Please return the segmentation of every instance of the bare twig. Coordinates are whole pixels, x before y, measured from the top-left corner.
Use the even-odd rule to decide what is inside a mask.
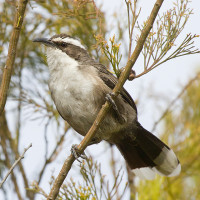
[[[24,155],[29,148],[33,146],[32,145],[31,143],[27,148],[24,149],[24,151],[21,156],[17,159],[9,170],[4,178],[1,182],[0,185],[0,189],[8,177],[12,172],[15,167],[24,157]]]
[[[141,33],[141,34],[134,51],[127,63],[123,72],[122,72],[118,82],[113,90],[113,95],[114,93],[116,97],[117,96],[121,88],[122,88],[130,73],[131,69],[135,63],[138,57],[142,50],[145,41],[152,27],[159,10],[164,0],[157,0],[154,6],[146,25]],[[110,105],[107,101],[102,107],[102,108],[98,114],[96,119],[87,134],[78,146],[78,151],[79,149],[80,153],[84,151],[87,146],[92,139],[95,134],[100,126],[107,113],[110,108]],[[59,192],[59,190],[71,167],[75,159],[71,154],[66,160],[64,163],[62,168],[57,178],[56,179],[47,199],[50,200],[55,200]]]
[[[130,193],[130,200],[135,200],[136,198],[136,190],[135,179],[135,175],[132,171],[128,165],[127,163],[126,165],[128,180],[129,187]]]
[[[198,35],[194,35],[188,34],[178,48],[166,58],[164,60],[156,59],[154,61],[148,68],[146,67],[145,66],[145,70],[139,74],[134,77],[137,78],[138,78],[143,75],[149,72],[157,67],[162,64],[172,59],[183,56],[187,55],[198,54],[200,53],[200,49],[195,49],[195,47],[191,45],[193,45],[194,41],[191,41],[195,38],[199,36]]]
[[[9,170],[12,167],[11,162],[9,156],[10,152],[8,152],[8,148],[7,137],[9,137],[7,133],[9,133],[5,117],[5,112],[3,112],[2,115],[0,115],[0,145],[5,158],[5,165]],[[14,173],[15,172],[11,173],[11,179],[14,186],[15,191],[19,200],[21,200],[23,199],[21,193],[19,189],[19,185],[18,185],[16,177]]]
[[[32,188],[27,190],[32,190],[30,191],[35,190],[33,191],[38,193],[36,194],[40,194],[47,198],[48,196],[44,190],[40,187],[38,183],[34,181],[31,185]]]
[[[180,100],[180,97],[184,94],[187,89],[188,88],[192,85],[194,81],[200,78],[200,72],[198,72],[195,77],[188,82],[177,96],[175,99],[173,99],[166,109],[162,114],[160,118],[154,123],[152,130],[152,133],[156,128],[156,127],[164,117],[168,114],[170,109],[175,103],[179,98]]]
[[[16,11],[15,16],[13,29],[11,37],[9,44],[8,54],[5,66],[3,72],[2,80],[0,88],[0,115],[1,115],[4,109],[7,97],[9,87],[11,78],[11,76],[13,69],[17,47],[17,45],[19,38],[20,33],[24,17],[26,6],[28,2],[28,0],[21,0],[18,2],[17,0],[16,7]]]
[[[12,135],[8,127],[7,120],[6,122],[5,112],[3,112],[1,116],[0,114],[0,122],[1,130],[0,128],[1,145],[3,145],[6,147],[3,149],[6,159],[6,165],[9,170],[11,167],[11,163],[9,157],[10,151],[8,154],[6,144],[9,144],[12,151],[15,157],[15,160],[17,160],[20,155],[19,154],[17,144],[15,140],[16,139],[13,139]],[[18,167],[19,165],[19,170],[21,173],[24,183],[25,188],[28,188],[28,181],[27,176],[25,172],[24,168],[21,162],[19,162]],[[11,175],[11,176],[13,183],[14,184],[16,188],[14,189],[17,191],[20,191],[17,188],[19,187],[18,186],[18,185],[15,179],[16,179],[13,172]],[[31,199],[33,199],[32,196],[33,194],[26,190],[26,192],[27,196]],[[23,198],[19,198],[20,195],[18,195],[18,198],[21,199]],[[19,192],[17,193],[20,194]],[[8,140],[8,143],[7,142]]]
[[[129,59],[131,55],[131,51],[133,38],[133,31],[135,27],[136,22],[139,16],[141,9],[138,11],[138,14],[136,14],[136,10],[137,2],[139,0],[134,0],[134,5],[132,5],[132,2],[127,0],[125,0],[125,2],[127,6],[128,21],[129,37],[129,43],[128,58]],[[130,16],[130,10],[132,14],[132,21],[131,23]]]
[[[112,173],[114,178],[117,177],[116,170],[116,161],[114,155],[114,151],[113,146],[110,146],[111,154],[111,161]],[[116,200],[120,200],[119,196],[119,192],[117,189],[116,191]]]
[[[47,158],[46,159],[41,171],[40,172],[38,180],[38,185],[39,185],[45,170],[48,164],[50,164],[56,157],[59,153],[59,149],[63,143],[64,142],[64,138],[66,134],[70,127],[69,124],[66,123],[65,125],[65,129],[63,134],[60,138],[56,145],[55,146],[55,147],[50,156]]]
[[[180,45],[176,46],[176,41],[180,34],[183,30],[189,18],[192,13],[192,9],[188,8],[189,0],[183,1],[178,0],[174,7],[166,12],[164,12],[162,16],[160,16],[156,23],[157,23],[156,29],[152,30],[145,42],[142,54],[144,58],[144,70],[134,78],[137,78],[149,72],[157,67],[162,64],[172,59],[179,58],[177,57],[188,55],[200,53],[200,50],[194,46],[194,40],[200,35],[192,35],[191,33],[187,34],[183,41],[182,41]],[[139,30],[141,30],[140,26],[138,25]]]

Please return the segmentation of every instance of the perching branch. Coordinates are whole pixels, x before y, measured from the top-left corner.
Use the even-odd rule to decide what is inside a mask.
[[[12,33],[9,44],[8,54],[5,66],[3,70],[2,83],[1,81],[0,92],[0,115],[1,115],[4,109],[7,97],[9,87],[14,64],[16,52],[17,50],[17,45],[19,38],[20,33],[23,22],[26,6],[28,2],[28,0],[19,0],[19,3],[17,0],[16,7],[16,11],[15,15],[13,28]]]
[[[120,90],[123,86],[128,77],[131,70],[142,50],[145,41],[152,27],[159,10],[164,0],[157,0],[155,4],[148,20],[145,27],[144,27],[138,40],[135,49],[127,63],[123,72],[122,72],[118,82],[113,90],[115,97],[118,95]],[[107,101],[102,107],[102,108],[98,114],[96,119],[87,134],[78,146],[78,150],[81,152],[79,153],[83,152],[97,131],[110,108],[110,105]],[[61,170],[57,178],[56,179],[47,199],[48,200],[55,200],[59,192],[59,190],[71,167],[75,159],[73,155],[70,155],[65,161]]]
[[[0,185],[0,189],[8,177],[12,172],[15,167],[24,157],[24,155],[29,148],[33,146],[32,145],[31,143],[27,148],[24,149],[24,151],[21,156],[17,159],[9,170],[4,178],[1,182]]]

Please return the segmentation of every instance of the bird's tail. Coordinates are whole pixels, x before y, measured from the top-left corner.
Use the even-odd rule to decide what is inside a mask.
[[[165,176],[175,176],[179,174],[181,170],[181,166],[174,152],[165,144],[155,136],[145,129],[138,123],[137,129],[134,130],[134,133],[131,137],[130,135],[119,142],[121,143],[116,144],[118,148],[124,157],[130,167],[136,175],[143,179],[152,179],[155,177],[155,173]]]

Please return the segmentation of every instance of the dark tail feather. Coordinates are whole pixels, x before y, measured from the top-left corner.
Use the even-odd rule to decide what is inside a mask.
[[[155,172],[165,176],[175,176],[179,174],[181,169],[181,165],[180,165],[179,161],[173,151],[165,144],[155,136],[145,129],[139,124],[137,128],[131,136],[130,135],[119,142],[121,143],[116,144],[118,148],[133,171],[137,175],[141,178],[149,179],[153,179],[155,176]]]

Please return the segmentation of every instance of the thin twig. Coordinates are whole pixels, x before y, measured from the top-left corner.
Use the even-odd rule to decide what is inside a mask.
[[[200,78],[200,72],[198,72],[196,76],[187,83],[181,91],[176,97],[177,98],[173,99],[166,109],[162,114],[160,118],[154,123],[152,130],[152,132],[155,131],[156,127],[164,117],[168,114],[170,109],[175,103],[179,98],[180,100],[180,97],[184,94],[187,89],[188,88],[192,85],[194,81]]]
[[[126,166],[128,179],[128,183],[130,192],[130,199],[128,200],[135,200],[136,198],[136,190],[135,179],[135,175],[132,171],[128,165],[127,163]]]
[[[131,55],[132,44],[133,38],[133,31],[135,27],[136,22],[139,16],[141,10],[140,8],[137,15],[136,12],[137,0],[134,0],[134,9],[132,4],[131,1],[129,1],[125,0],[125,2],[127,6],[128,21],[129,37],[129,43],[128,58],[129,59]],[[132,17],[132,22],[130,22],[130,11],[131,9]]]
[[[31,143],[27,148],[24,149],[24,151],[21,156],[17,159],[9,170],[4,178],[0,184],[0,189],[8,177],[12,172],[15,167],[24,157],[24,155],[29,148],[33,146],[32,145]]]
[[[8,148],[7,138],[9,134],[7,123],[6,122],[5,113],[4,111],[2,115],[0,115],[0,145],[5,158],[5,166],[9,169],[12,167],[11,162],[9,156],[10,152],[8,152]],[[14,173],[15,172],[11,173],[11,179],[14,186],[15,191],[19,200],[23,200],[21,193],[19,189],[19,184],[17,183],[17,179]],[[12,147],[11,149],[13,150]]]
[[[39,174],[38,182],[38,186],[39,185],[45,170],[48,164],[49,164],[55,159],[59,152],[59,149],[64,141],[64,138],[66,134],[70,127],[69,124],[66,123],[65,125],[65,129],[64,133],[60,138],[51,154],[48,159],[47,157],[45,160],[45,162],[42,168],[42,169]]]
[[[123,72],[122,72],[118,82],[113,90],[113,93],[115,97],[119,94],[119,92],[123,86],[129,75],[132,68],[140,54],[142,50],[145,41],[152,27],[159,10],[164,0],[157,0],[148,19],[146,26],[144,27],[138,40],[134,51],[127,63]],[[84,138],[78,146],[78,150],[82,153],[90,142],[97,131],[110,108],[110,103],[106,102],[102,107],[97,116],[97,117],[92,126]],[[70,155],[65,161],[60,172],[55,181],[47,199],[48,200],[55,200],[59,192],[59,190],[69,171],[75,159],[73,155]]]
[[[18,2],[17,0],[16,6],[16,10],[14,22],[13,29],[11,37],[9,44],[8,54],[5,66],[3,70],[2,83],[1,81],[0,92],[0,115],[1,115],[4,109],[7,97],[9,87],[14,64],[15,60],[15,57],[17,49],[17,45],[19,38],[20,33],[24,17],[26,6],[28,2],[28,0],[21,0]]]
[[[13,138],[11,133],[8,127],[7,120],[6,122],[5,112],[3,112],[1,116],[0,114],[0,120],[2,120],[2,122],[0,122],[0,124],[4,124],[3,125],[0,130],[0,135],[1,139],[0,141],[9,144],[10,148],[12,151],[15,157],[15,160],[17,160],[20,155],[19,156],[18,148],[17,144]],[[21,162],[19,162],[19,170],[21,173],[24,183],[24,187],[27,188],[28,188],[28,181],[27,176],[25,172],[24,168]],[[6,158],[7,164],[6,164],[8,168],[11,168],[10,160],[8,154],[7,150],[5,147],[4,152]],[[18,185],[15,179],[14,173],[12,173],[13,185],[14,183],[15,187],[18,187]],[[30,197],[28,198],[33,199],[32,197],[33,193],[29,192],[31,191],[26,190],[27,197]],[[18,198],[21,199],[23,198],[19,198],[19,196],[18,195]],[[17,188],[14,189],[17,191]],[[8,140],[8,143],[7,142]]]
[[[117,177],[116,172],[116,161],[114,155],[114,151],[113,146],[110,146],[111,154],[111,162],[112,172],[114,179]],[[119,192],[117,189],[116,191],[116,200],[120,200],[119,196]]]

